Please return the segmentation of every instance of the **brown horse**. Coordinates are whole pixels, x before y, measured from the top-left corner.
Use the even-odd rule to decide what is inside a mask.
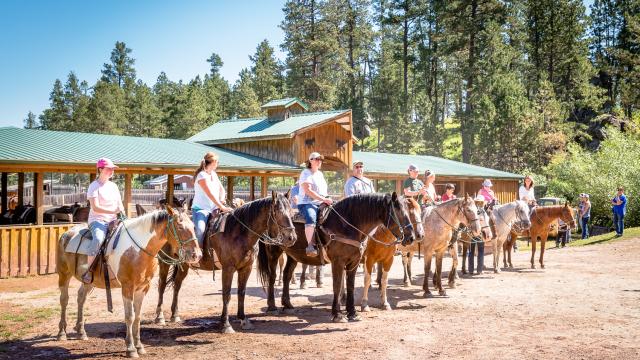
[[[368,291],[371,284],[371,276],[374,264],[378,264],[378,281],[381,291],[381,300],[382,308],[386,310],[391,310],[391,307],[387,300],[387,292],[388,274],[391,268],[396,250],[396,238],[393,233],[381,225],[369,239],[364,255],[364,287],[361,302],[361,311],[366,312],[370,311],[368,304]],[[424,231],[421,218],[422,214],[420,205],[413,198],[406,198],[407,205],[411,220],[416,232],[417,239],[422,239],[424,235]]]
[[[161,248],[168,242],[182,257],[173,260],[177,262],[198,263],[202,254],[195,237],[194,226],[190,218],[185,212],[168,208],[165,210],[153,212],[141,217],[125,220],[117,241],[107,244],[107,262],[116,277],[111,284],[112,287],[121,287],[125,313],[127,357],[137,357],[146,352],[140,338],[140,320],[142,303],[156,269],[156,256]],[[86,229],[86,225],[72,228],[61,236],[57,248],[57,271],[59,278],[58,282],[60,290],[61,318],[59,325],[58,340],[66,340],[66,310],[68,302],[68,290],[70,279],[74,277],[79,280],[88,269],[87,256],[78,254],[65,252],[66,246],[74,236],[80,236],[80,230]],[[87,337],[84,326],[84,304],[87,296],[94,287],[105,288],[104,276],[101,267],[97,267],[92,284],[82,284],[78,291],[78,315],[75,329],[81,339],[86,341]]]
[[[576,223],[574,217],[574,212],[567,202],[565,205],[541,206],[536,207],[531,211],[530,216],[531,228],[526,232],[519,233],[512,230],[510,240],[504,243],[504,250],[505,254],[503,259],[505,267],[507,266],[506,256],[508,260],[509,267],[513,267],[511,260],[511,250],[518,235],[530,234],[532,255],[531,256],[531,268],[535,270],[535,262],[536,242],[540,241],[541,247],[539,260],[541,268],[544,268],[544,258],[545,246],[551,224],[555,221],[559,219],[569,225],[570,229],[576,229]]]
[[[467,274],[467,257],[469,249],[473,242],[484,242],[485,249],[494,236],[490,225],[493,208],[491,207],[484,208],[482,203],[477,202],[475,206],[480,206],[479,209],[478,217],[481,227],[481,236],[479,237],[472,236],[469,232],[465,231],[461,232],[458,239],[456,239],[462,243],[462,263],[461,270],[462,274]],[[453,246],[450,252],[453,260],[452,270],[449,274],[448,279],[450,287],[455,287],[456,272],[458,261],[457,246]]]
[[[288,192],[284,195],[272,192],[272,196],[252,201],[232,210],[226,221],[224,232],[214,232],[211,224],[214,219],[209,218],[203,249],[208,255],[212,248],[218,256],[222,272],[222,286],[223,308],[221,319],[222,332],[227,333],[234,333],[233,329],[229,322],[228,307],[231,295],[231,288],[234,272],[238,272],[237,288],[238,304],[237,317],[241,322],[241,327],[244,331],[253,329],[253,325],[244,312],[244,301],[247,282],[251,272],[257,249],[256,242],[267,243],[287,247],[292,245],[296,240],[296,236],[291,217],[292,212],[288,198]],[[172,308],[172,321],[179,321],[178,310],[178,298],[180,287],[188,271],[188,267],[176,267],[174,271],[174,288]],[[159,289],[159,303],[156,312],[156,322],[163,323],[164,319],[162,308],[162,296],[165,289],[169,270],[168,266],[161,266]],[[215,270],[215,265],[212,256],[205,256],[199,264],[199,270]]]
[[[480,236],[481,226],[478,217],[478,209],[472,198],[467,195],[463,198],[451,200],[435,206],[427,207],[423,213],[423,224],[425,231],[425,238],[422,243],[422,249],[424,253],[424,275],[423,288],[425,297],[432,297],[428,284],[432,258],[435,253],[436,259],[436,268],[434,272],[433,279],[434,286],[438,289],[439,295],[445,296],[446,292],[442,286],[442,281],[441,277],[442,269],[442,262],[445,251],[456,246],[452,241],[452,236],[459,227],[463,223],[473,236]]]
[[[394,192],[393,194],[358,194],[343,199],[334,204],[316,234],[323,245],[327,260],[331,261],[334,293],[332,308],[332,321],[337,322],[357,321],[361,319],[355,310],[354,293],[355,275],[363,253],[367,235],[380,225],[384,225],[406,244],[413,241],[414,233],[407,209],[406,202]],[[291,277],[298,262],[314,265],[321,265],[324,261],[321,256],[309,257],[305,254],[306,242],[303,224],[295,223],[298,241],[290,248],[260,244],[261,249],[258,259],[258,270],[263,283],[268,285],[268,313],[277,313],[274,290],[277,261],[283,251],[288,255],[284,273],[282,298],[283,312],[292,313],[294,308],[290,301],[289,286]],[[347,289],[347,319],[340,312],[340,298],[345,270]]]

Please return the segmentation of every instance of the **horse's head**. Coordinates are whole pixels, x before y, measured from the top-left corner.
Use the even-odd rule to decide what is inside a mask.
[[[561,216],[561,220],[565,223],[569,225],[570,229],[575,229],[576,225],[573,208],[571,206],[570,207],[568,202],[565,202],[565,204],[562,210]]]
[[[521,231],[530,229],[531,226],[529,205],[524,201],[519,200],[515,201],[516,205],[515,210],[516,220],[515,224]]]
[[[482,227],[479,220],[479,211],[476,205],[474,200],[467,193],[463,199],[459,199],[458,204],[458,209],[460,213],[464,216],[464,220],[462,222],[472,233],[473,236],[480,236],[481,231]]]
[[[481,227],[481,234],[484,241],[492,239],[493,235],[492,230],[490,224],[490,216],[492,208],[489,207],[485,208],[478,208],[478,216]]]
[[[399,197],[395,191],[390,195],[385,195],[385,200],[387,207],[387,217],[386,226],[397,238],[402,240],[402,245],[405,246],[409,245],[415,240],[414,229],[406,202],[403,197]]]
[[[179,258],[190,264],[195,264],[199,262],[202,256],[202,252],[196,239],[194,225],[190,217],[187,212],[181,209],[175,209],[168,205],[166,209],[168,216],[166,232],[168,241],[175,253],[179,254]]]
[[[284,247],[290,247],[296,242],[297,238],[295,228],[292,219],[292,210],[289,199],[290,192],[288,190],[286,194],[279,194],[272,190],[272,197],[271,206],[268,221],[268,229],[269,237],[278,239]]]
[[[421,207],[417,201],[410,197],[405,199],[412,224],[414,225],[415,233],[417,239],[423,239],[425,233],[423,224],[422,219],[422,212]]]

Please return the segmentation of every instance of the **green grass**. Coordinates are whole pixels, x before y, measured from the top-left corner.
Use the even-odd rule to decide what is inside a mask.
[[[584,240],[580,239],[580,233],[572,234],[572,240],[567,246],[574,247],[583,246],[631,239],[640,237],[640,227],[626,228],[622,237],[616,237],[615,232],[590,237]],[[518,251],[527,251],[531,250],[531,246],[527,244],[527,240],[518,240]],[[547,240],[546,248],[555,247],[555,239]],[[539,249],[539,242],[536,247]]]
[[[53,317],[58,313],[58,309],[53,307],[31,308],[26,308],[21,306],[17,306],[10,312],[6,312],[0,315],[0,341],[8,341],[18,339],[24,335],[28,329]]]

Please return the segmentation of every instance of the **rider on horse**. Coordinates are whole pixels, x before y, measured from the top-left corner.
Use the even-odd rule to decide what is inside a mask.
[[[409,178],[405,179],[403,183],[403,192],[406,197],[411,197],[415,199],[421,206],[423,203],[423,198],[426,194],[426,190],[424,187],[424,183],[418,178],[419,172],[418,166],[411,164],[408,169]]]
[[[355,194],[374,193],[375,189],[372,181],[364,176],[364,165],[362,161],[356,160],[353,164],[352,176],[347,180],[344,187],[344,191],[345,197],[347,197]]]

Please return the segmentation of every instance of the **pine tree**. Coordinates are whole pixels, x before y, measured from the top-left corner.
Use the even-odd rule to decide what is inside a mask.
[[[211,64],[210,65],[210,75],[213,76],[218,76],[221,68],[222,68],[223,64],[224,64],[221,57],[217,54],[216,53],[212,53],[212,54],[206,61]]]
[[[90,98],[88,94],[88,84],[84,81],[80,82],[75,73],[70,72],[64,88],[64,100],[69,113],[69,122],[64,130],[72,131],[85,132],[92,127],[89,123],[89,108]]]
[[[125,134],[128,122],[127,115],[127,101],[125,91],[114,82],[108,82],[99,80],[93,88],[93,92],[89,107],[90,127],[86,130],[87,132],[107,134],[121,135]]]
[[[253,82],[255,81],[252,77],[252,73],[247,69],[243,69],[239,74],[239,78],[233,88],[231,102],[233,110],[233,116],[240,118],[258,117],[262,114],[261,105],[255,92],[254,91],[254,86]]]
[[[102,76],[101,80],[105,82],[114,83],[118,85],[118,87],[123,88],[126,84],[128,82],[134,83],[136,78],[136,72],[134,68],[135,60],[130,55],[132,51],[130,48],[127,48],[125,43],[118,41],[111,53],[110,62],[103,65]]]
[[[274,99],[280,98],[284,91],[284,79],[282,75],[282,68],[275,57],[274,50],[269,44],[269,42],[265,39],[257,46],[255,54],[249,57],[252,63],[251,72],[253,77],[252,86],[258,102],[262,104]]]
[[[24,128],[27,129],[37,129],[41,126],[36,116],[33,112],[29,111],[27,117],[23,120]]]
[[[220,120],[231,116],[231,108],[230,104],[231,98],[231,89],[229,83],[221,76],[220,72],[223,62],[219,55],[213,53],[207,61],[211,66],[210,74],[205,75],[202,85],[206,102],[206,108],[207,114],[204,126],[208,126]]]
[[[619,47],[616,51],[616,56],[619,60],[619,69],[618,71],[621,76],[621,104],[624,110],[625,115],[630,119],[640,108],[640,1],[636,0],[630,0],[624,3],[623,11],[623,23],[622,28],[619,34]]]
[[[163,131],[165,135],[170,137],[172,133],[171,128],[174,123],[177,110],[177,104],[180,91],[180,85],[168,79],[166,73],[161,72],[156,81],[153,90],[155,104],[160,112],[161,119],[161,123],[160,127]]]
[[[157,106],[154,100],[154,95],[151,89],[139,79],[134,87],[127,107],[128,109],[127,117],[128,121],[126,134],[133,136],[156,137],[163,137],[166,131],[162,122],[162,112]]]
[[[54,83],[53,89],[50,95],[50,108],[44,110],[40,118],[42,128],[48,130],[66,130],[69,122],[68,113],[70,113],[64,98],[64,91],[62,83],[58,78]]]

